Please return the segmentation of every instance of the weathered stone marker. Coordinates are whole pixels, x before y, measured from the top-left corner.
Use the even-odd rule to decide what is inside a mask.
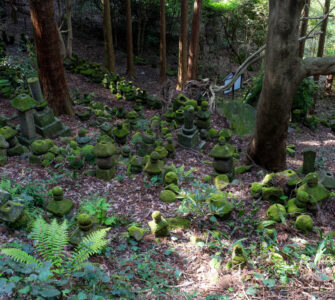
[[[15,98],[11,101],[11,105],[18,110],[19,114],[19,118],[21,129],[22,134],[18,138],[21,144],[29,146],[32,142],[38,138],[35,128],[34,117],[34,109],[38,103],[38,102],[28,95],[26,94],[20,94]]]
[[[189,148],[194,148],[198,146],[199,144],[199,133],[197,129],[194,125],[194,108],[190,106],[184,112],[184,124],[178,133],[178,142],[183,146]]]
[[[302,172],[303,174],[307,174],[315,171],[315,167],[316,151],[314,148],[308,148],[303,151],[303,165]]]

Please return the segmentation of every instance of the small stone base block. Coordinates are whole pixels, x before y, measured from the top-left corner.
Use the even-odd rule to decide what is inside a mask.
[[[115,172],[115,168],[108,169],[104,170],[105,169],[99,169],[101,168],[97,167],[96,172],[96,177],[100,179],[105,180],[107,181],[112,179],[114,176]]]
[[[178,134],[178,143],[185,147],[190,148],[196,148],[199,144],[199,133],[197,130],[193,133],[190,135],[186,135],[184,134],[182,129],[181,129]]]

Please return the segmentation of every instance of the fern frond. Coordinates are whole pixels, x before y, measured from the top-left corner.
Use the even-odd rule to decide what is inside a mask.
[[[12,248],[3,248],[2,250],[1,248],[1,253],[13,259],[14,261],[23,263],[28,264],[34,263],[40,266],[41,264],[42,263],[24,251],[20,249]]]
[[[106,229],[101,229],[94,232],[85,237],[78,247],[77,246],[76,253],[72,255],[69,261],[69,267],[76,270],[81,268],[83,263],[92,255],[105,248],[110,241],[110,239],[105,239],[106,235],[109,230],[109,228],[104,228]]]
[[[65,252],[65,248],[68,244],[68,239],[67,224],[65,220],[62,224],[58,224],[56,218],[49,225],[41,216],[34,222],[33,226],[32,235],[31,233],[32,238],[38,241],[36,246],[37,250],[42,257],[45,261],[49,261],[56,266],[60,266],[64,260]]]

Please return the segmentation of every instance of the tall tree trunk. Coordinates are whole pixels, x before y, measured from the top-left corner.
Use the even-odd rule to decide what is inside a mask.
[[[308,25],[308,21],[310,6],[310,0],[306,0],[305,7],[304,5],[303,17],[305,18],[307,18],[302,21],[300,31],[300,37],[302,37],[306,36],[307,32]],[[299,57],[302,58],[303,58],[304,54],[305,46],[306,39],[304,39],[300,41],[299,48]]]
[[[113,44],[112,27],[111,23],[110,4],[110,0],[102,0],[103,8],[103,26],[104,38],[105,58],[106,66],[109,71],[114,73],[115,71],[115,58]]]
[[[166,6],[165,0],[160,0],[160,81],[161,83],[165,82],[167,78],[166,73],[166,19],[165,4]]]
[[[298,37],[300,13],[305,1],[287,0],[270,0],[267,41],[266,45],[265,70],[263,82],[263,86],[257,108],[256,124],[253,137],[249,145],[248,153],[252,160],[263,167],[270,170],[277,171],[285,169],[286,165],[286,141],[290,115],[290,111],[294,95],[302,79],[300,61],[297,55],[298,51]]]
[[[66,0],[66,11],[67,17],[66,15],[67,21],[67,57],[71,57],[72,55],[72,50],[73,35],[72,22],[72,0]]]
[[[253,136],[249,144],[248,151],[249,158],[259,165],[271,171],[277,171],[285,169],[286,165],[286,141],[292,103],[294,95],[303,78],[314,75],[329,74],[335,74],[335,57],[311,58],[300,59],[298,55],[298,38],[300,14],[305,1],[303,0],[270,0],[267,41],[266,45],[265,66],[265,70],[263,82],[263,86],[258,104],[257,111],[256,122]]]
[[[188,0],[181,0],[181,21],[180,25],[179,46],[179,50],[178,71],[178,78],[177,85],[176,89],[180,91],[184,89],[187,77],[187,48],[188,16]]]
[[[131,6],[131,2],[130,0],[126,0],[126,12],[127,32],[127,40],[126,38],[127,46],[127,68],[126,75],[131,78],[134,77],[134,65],[133,48],[133,44],[132,25]]]
[[[192,21],[192,25],[190,41],[189,52],[188,65],[187,76],[187,80],[196,80],[197,78],[198,67],[199,45],[199,38],[200,22],[201,14],[202,0],[195,0],[194,3],[194,8]]]
[[[60,52],[60,46],[59,35],[57,31],[57,25],[55,20],[53,0],[30,0],[30,10],[31,18],[34,30],[34,35],[36,50],[39,76],[43,91],[44,96],[48,101],[49,105],[54,111],[55,115],[64,114],[74,115],[73,110],[71,105],[69,92],[65,77],[63,62]]]
[[[317,56],[319,57],[323,57],[325,43],[326,37],[327,27],[328,21],[328,17],[326,17],[322,23],[321,26],[321,30],[322,34],[320,35],[319,40]],[[314,96],[314,101],[312,106],[310,110],[310,114],[314,114],[315,112],[315,108],[316,104],[319,94],[318,90],[317,90]],[[330,1],[332,0],[325,0],[324,13],[324,15],[327,15],[329,13],[330,5]],[[319,75],[315,75],[314,78],[315,83],[318,85],[319,85]]]

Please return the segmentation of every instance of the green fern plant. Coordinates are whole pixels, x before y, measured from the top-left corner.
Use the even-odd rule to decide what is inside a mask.
[[[69,243],[68,234],[68,228],[66,220],[59,225],[55,218],[49,225],[42,217],[38,217],[33,224],[31,236],[36,242],[37,257],[33,257],[24,251],[16,248],[2,248],[0,252],[16,261],[27,264],[35,264],[39,267],[43,265],[47,261],[51,262],[54,273],[62,273],[80,269],[84,267],[84,264],[90,256],[97,253],[105,247],[106,247],[110,240],[105,238],[109,229],[101,229],[93,232],[84,238],[74,252],[69,255],[68,251],[66,249]]]

